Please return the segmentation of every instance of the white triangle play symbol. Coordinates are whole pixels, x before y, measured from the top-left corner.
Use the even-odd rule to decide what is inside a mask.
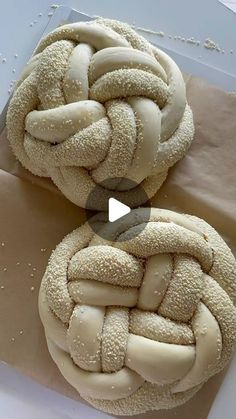
[[[108,215],[110,223],[111,222],[113,222],[127,214],[131,211],[130,207],[117,200],[114,198],[109,198]]]

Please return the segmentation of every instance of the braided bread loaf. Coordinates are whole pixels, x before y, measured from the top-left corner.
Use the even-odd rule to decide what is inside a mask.
[[[52,32],[42,40],[22,76],[9,106],[7,118],[8,137],[15,155],[27,169],[39,176],[50,177],[66,197],[76,204],[85,208],[89,194],[97,184],[100,185],[100,200],[92,209],[105,210],[110,187],[106,180],[112,178],[120,178],[112,184],[118,198],[130,206],[142,205],[134,199],[135,193],[131,194],[125,178],[142,185],[148,197],[153,196],[160,187],[167,176],[168,169],[184,156],[192,140],[194,131],[192,113],[186,101],[185,85],[180,70],[168,55],[154,47],[127,25],[113,20],[99,19],[94,21],[70,24],[60,27]]]
[[[94,234],[88,223],[69,234],[57,247],[52,255],[42,281],[39,298],[40,317],[44,326],[48,347],[53,359],[68,382],[77,389],[81,396],[97,408],[113,414],[131,415],[153,409],[171,408],[186,401],[213,375],[222,369],[229,360],[236,343],[236,311],[234,304],[236,293],[236,262],[230,250],[215,230],[202,220],[192,216],[182,215],[166,210],[152,209],[150,219],[143,230],[146,209],[133,210],[116,229],[115,223],[104,226],[100,220],[101,228],[110,230],[110,242]]]

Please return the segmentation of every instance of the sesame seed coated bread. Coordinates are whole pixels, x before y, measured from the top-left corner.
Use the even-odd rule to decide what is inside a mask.
[[[230,359],[236,343],[236,261],[227,245],[214,229],[204,221],[196,217],[159,209],[152,209],[149,221],[144,217],[146,209],[132,210],[125,218],[123,223],[104,224],[101,213],[93,221],[100,224],[101,228],[109,230],[109,241],[94,234],[89,224],[85,224],[64,238],[52,254],[42,281],[39,297],[39,310],[51,356],[68,382],[75,387],[82,397],[98,409],[117,415],[131,415],[166,408],[172,408],[185,402],[192,397],[207,380],[222,369]]]
[[[8,138],[14,153],[24,167],[39,176],[50,177],[66,197],[79,206],[85,207],[89,194],[96,185],[100,185],[100,199],[93,205],[93,209],[106,210],[107,197],[110,192],[103,182],[111,178],[119,178],[112,186],[116,193],[116,197],[132,207],[141,206],[140,196],[130,191],[126,181],[120,178],[129,179],[142,186],[148,197],[152,197],[164,182],[169,168],[184,156],[193,139],[194,129],[192,114],[186,100],[185,84],[180,70],[169,56],[149,43],[126,24],[114,20],[98,19],[94,21],[74,23],[57,28],[42,40],[22,75],[9,106],[7,117]]]

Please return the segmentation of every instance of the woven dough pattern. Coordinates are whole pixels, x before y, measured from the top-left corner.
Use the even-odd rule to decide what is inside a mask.
[[[111,242],[94,235],[87,223],[67,236],[58,246],[52,255],[42,282],[39,299],[40,316],[44,325],[49,351],[65,378],[88,401],[96,407],[110,413],[130,415],[153,409],[171,408],[188,400],[202,385],[207,379],[223,368],[229,359],[235,346],[236,332],[236,311],[234,305],[236,294],[236,262],[230,250],[214,229],[205,222],[193,216],[182,215],[166,210],[152,209],[150,220],[142,230],[146,209],[139,209],[131,212],[119,229],[105,225],[100,228],[110,229]]]
[[[192,113],[186,101],[185,85],[180,70],[170,57],[150,44],[127,25],[116,21],[101,19],[90,22],[82,22],[63,26],[55,30],[42,40],[24,72],[19,82],[10,104],[7,117],[8,137],[15,155],[27,169],[39,176],[50,177],[67,198],[81,207],[85,207],[89,194],[96,185],[100,185],[100,200],[93,204],[94,209],[105,210],[106,200],[110,193],[108,188],[116,191],[116,197],[132,207],[142,204],[140,196],[134,190],[129,191],[130,186],[124,178],[129,179],[142,187],[149,197],[153,196],[165,179],[169,168],[184,156],[192,140],[194,131]],[[120,178],[111,184],[106,184],[106,180],[112,178]]]

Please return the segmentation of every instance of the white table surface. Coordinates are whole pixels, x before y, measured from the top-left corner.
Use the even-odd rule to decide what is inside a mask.
[[[110,17],[126,21],[137,26],[165,32],[165,37],[149,36],[149,39],[157,44],[170,53],[183,70],[200,76],[230,91],[236,91],[236,81],[235,76],[236,70],[236,15],[216,0],[122,0],[118,2],[114,0],[66,0],[60,2],[89,14]],[[8,91],[12,80],[16,79],[50,20],[55,9],[49,7],[53,3],[49,0],[1,0],[0,8],[0,113],[10,96]],[[0,363],[0,419],[65,419],[84,418],[92,419],[107,418],[108,416],[82,404],[74,401],[47,389],[18,373],[8,366]],[[235,419],[236,358],[234,359],[212,407],[208,419]],[[224,54],[208,50],[203,46],[204,42],[209,36],[225,50]],[[201,42],[200,46],[195,46],[172,38],[176,35],[186,38],[193,37]]]
[[[63,396],[56,392],[49,390],[30,379],[20,374],[5,364],[0,363],[0,418],[3,419],[84,419],[108,419],[112,416],[109,416],[92,408]]]

